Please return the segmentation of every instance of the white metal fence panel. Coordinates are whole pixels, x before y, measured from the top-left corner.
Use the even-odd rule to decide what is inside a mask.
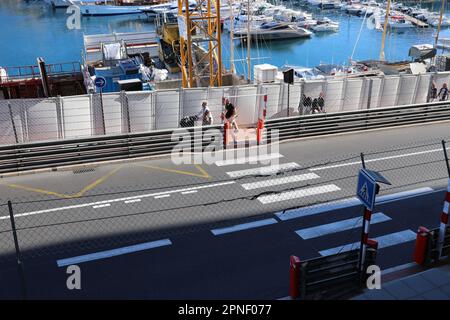
[[[429,74],[422,74],[418,76],[419,78],[417,87],[414,100],[413,103],[418,104],[422,103],[426,103],[428,98],[429,92],[432,76]]]
[[[332,80],[327,82],[326,86],[326,90],[324,93],[324,97],[325,103],[324,108],[327,113],[339,112],[341,107],[341,100],[343,99],[342,94],[344,82],[341,80]]]
[[[384,77],[383,85],[382,87],[382,91],[380,95],[381,96],[380,107],[389,107],[394,106],[397,99],[398,93],[398,89],[400,81],[400,78],[397,76],[387,76],[389,77]]]
[[[190,89],[182,90],[181,93],[182,98],[181,102],[182,110],[182,116],[192,116],[198,114],[201,110],[201,106],[203,102],[207,100],[208,88],[192,88]]]
[[[263,94],[267,94],[266,116],[268,120],[269,119],[279,112],[281,107],[279,99],[280,94],[281,86],[280,84],[264,84],[262,85],[261,86],[261,91]]]
[[[16,137],[15,139],[13,120],[14,122],[14,116],[11,117],[10,107],[9,109],[8,101],[0,101],[0,144],[12,144],[16,143]],[[20,122],[20,117],[19,120]]]
[[[92,127],[93,123],[93,119],[89,96],[88,95],[84,96],[74,96],[61,98],[61,108],[62,122],[63,138],[69,138],[84,137],[92,135],[93,129]]]
[[[169,90],[167,91],[156,91],[154,96],[155,110],[155,121],[157,130],[164,129],[168,129],[177,128],[179,125],[180,114],[179,111],[179,90]]]
[[[130,132],[144,132],[154,130],[154,114],[152,106],[153,106],[152,101],[153,93],[149,92],[127,92],[128,104],[128,108],[130,127]]]
[[[419,81],[419,76],[417,75],[402,75],[400,78],[400,88],[396,105],[408,105],[413,103],[415,97],[415,93],[417,89],[418,79]]]
[[[123,133],[123,116],[121,98],[120,94],[116,93],[112,93],[108,94],[103,94],[103,112],[105,128],[105,134],[118,134]]]
[[[342,111],[355,111],[360,109],[362,94],[363,90],[364,80],[362,79],[348,79],[347,82],[343,99],[343,106]]]
[[[244,125],[255,124],[257,121],[258,106],[257,103],[257,86],[250,85],[252,86],[240,87],[236,87],[235,94],[235,98],[236,104],[235,104],[238,116],[236,120],[239,125]]]
[[[32,142],[46,140],[55,140],[59,138],[58,120],[57,113],[56,98],[51,98],[47,99],[28,99],[24,105],[24,110],[26,119],[27,137],[27,141]],[[15,100],[12,104],[16,103],[21,104],[24,102]]]

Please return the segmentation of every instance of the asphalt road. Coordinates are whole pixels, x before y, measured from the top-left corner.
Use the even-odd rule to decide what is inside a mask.
[[[311,139],[282,144],[270,153],[271,161],[266,163],[240,163],[232,158],[216,161],[210,165],[174,165],[170,159],[147,160],[120,164],[97,165],[92,172],[75,173],[69,170],[4,178],[0,179],[0,197],[3,203],[12,199],[20,246],[26,264],[32,295],[75,297],[80,294],[85,297],[210,298],[275,298],[285,295],[289,254],[297,253],[303,260],[332,252],[334,248],[358,241],[358,218],[361,212],[361,206],[319,213],[313,208],[305,208],[297,218],[295,213],[282,213],[285,209],[310,206],[321,203],[354,197],[357,172],[360,167],[359,153],[364,151],[368,168],[380,171],[393,185],[384,187],[381,194],[391,194],[409,190],[422,196],[381,205],[373,229],[373,236],[387,236],[380,242],[395,243],[383,249],[380,258],[382,266],[387,267],[411,261],[413,233],[419,225],[436,227],[444,196],[432,192],[445,186],[447,175],[439,140],[450,137],[449,123],[434,124]],[[170,245],[108,259],[82,263],[88,287],[77,293],[61,289],[66,275],[56,265],[56,260],[142,243],[149,243],[169,239]],[[14,251],[7,206],[0,205],[0,265],[10,284],[2,294],[7,296],[14,291],[13,279],[16,272],[11,261]],[[250,223],[253,229],[214,236],[211,230]],[[319,236],[324,225],[330,229],[342,230]],[[244,154],[236,158],[250,160],[253,156]],[[43,281],[54,283],[42,288]],[[255,228],[255,224],[268,224]]]
[[[77,263],[81,271],[81,290],[68,290],[66,286],[66,266],[58,267],[55,260],[43,260],[39,263],[25,264],[27,291],[28,298],[58,298],[71,299],[89,298],[171,299],[273,299],[288,296],[289,274],[289,258],[293,253],[303,260],[320,256],[322,251],[336,247],[342,250],[344,245],[359,241],[361,229],[354,224],[350,230],[334,231],[330,228],[321,235],[311,232],[312,228],[332,223],[339,223],[344,220],[356,218],[360,222],[362,208],[358,206],[295,218],[284,221],[273,215],[277,223],[256,228],[215,235],[209,230],[170,237],[171,244],[161,247],[99,260]],[[380,248],[377,263],[384,269],[413,261],[414,231],[421,225],[432,228],[437,226],[444,196],[443,191],[391,202],[377,206],[370,231],[371,238],[385,237],[379,240]],[[21,297],[20,284],[16,269],[11,266],[4,270],[0,298]],[[375,215],[388,217],[386,221],[376,222]],[[387,238],[397,235],[394,243]]]

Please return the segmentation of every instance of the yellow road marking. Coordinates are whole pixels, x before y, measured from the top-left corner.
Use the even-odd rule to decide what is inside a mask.
[[[55,196],[62,198],[77,198],[83,196],[87,192],[91,190],[99,185],[104,182],[118,171],[121,167],[120,165],[109,172],[105,175],[91,183],[82,189],[78,192],[74,194],[65,194],[39,188],[35,188],[27,186],[16,184],[11,184],[5,183],[4,185],[11,188],[24,190],[48,195]]]
[[[196,164],[194,165],[199,172],[201,172],[201,174],[193,172],[166,168],[155,166],[140,164],[137,166],[141,166],[146,168],[158,170],[171,173],[187,175],[209,179],[211,177],[200,165]]]

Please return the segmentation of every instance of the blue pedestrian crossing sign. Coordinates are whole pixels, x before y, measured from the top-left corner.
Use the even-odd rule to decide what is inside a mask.
[[[364,169],[360,169],[358,177],[357,190],[356,194],[358,198],[366,207],[368,209],[372,211],[375,203],[377,184],[376,180]]]

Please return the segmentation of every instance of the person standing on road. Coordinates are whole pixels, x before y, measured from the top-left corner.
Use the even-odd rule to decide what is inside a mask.
[[[202,125],[211,125],[213,124],[213,120],[212,115],[207,105],[207,103],[205,100],[202,104],[201,111],[196,115],[197,117],[197,119],[201,119],[202,121]]]
[[[448,98],[449,90],[447,84],[448,83],[444,83],[441,89],[440,90],[438,95],[439,101],[446,101]]]
[[[431,84],[431,86],[429,96],[428,102],[432,102],[436,101],[438,95],[437,90],[437,88],[435,83],[434,80]]]
[[[323,92],[321,92],[317,100],[317,102],[320,114],[321,113],[325,113],[324,102],[324,97]]]

